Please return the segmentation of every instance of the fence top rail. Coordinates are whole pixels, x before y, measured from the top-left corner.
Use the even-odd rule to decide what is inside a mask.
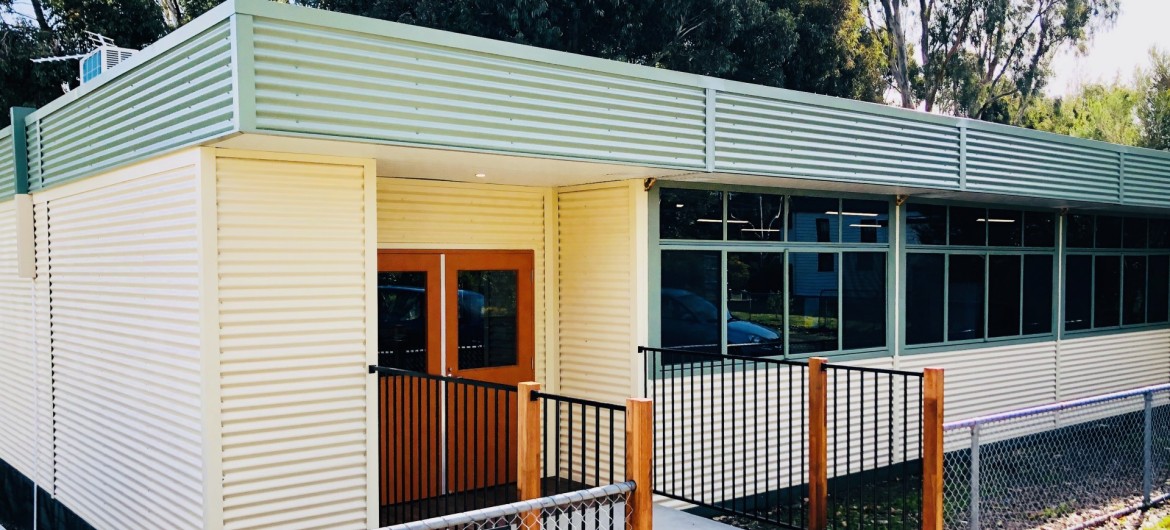
[[[541,399],[587,406],[615,411],[626,412],[626,405],[608,403],[599,401],[547,393],[536,390],[532,390],[530,397],[531,400]]]
[[[620,483],[601,486],[578,491],[563,493],[531,500],[522,501],[455,514],[397,525],[383,528],[382,530],[438,530],[516,516],[528,512],[555,509],[570,509],[593,501],[626,495],[636,490],[636,483],[632,481]]]
[[[943,427],[944,431],[968,428],[984,424],[1005,421],[1040,414],[1059,411],[1096,404],[1119,400],[1140,395],[1166,391],[1170,391],[1170,384],[1162,384],[1078,399],[1058,402],[1039,406],[1013,410],[974,418],[945,423]]]
[[[825,363],[821,365],[823,370],[834,370],[860,372],[905,376],[910,377],[923,378],[925,373],[919,372],[882,368],[857,366],[840,364]]]
[[[799,360],[766,358],[729,354],[723,354],[691,351],[692,350],[639,346],[638,353],[666,353],[691,356],[711,361],[726,360],[748,361],[766,364],[807,367],[808,363],[807,360]]]
[[[463,378],[436,375],[395,368],[373,365],[369,365],[369,374],[375,374],[397,376],[405,376],[434,381],[441,382],[512,392],[517,392],[518,390],[516,386],[502,384]]]

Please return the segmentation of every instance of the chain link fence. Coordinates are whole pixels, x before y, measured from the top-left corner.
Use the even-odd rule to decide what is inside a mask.
[[[559,494],[527,501],[523,501],[388,527],[386,530],[497,530],[501,529],[520,530],[628,530],[632,527],[626,513],[626,504],[636,487],[635,482],[625,482],[578,491]]]
[[[1083,528],[1162,502],[1170,495],[1170,384],[1071,401],[945,424],[944,497],[946,529],[980,529]]]

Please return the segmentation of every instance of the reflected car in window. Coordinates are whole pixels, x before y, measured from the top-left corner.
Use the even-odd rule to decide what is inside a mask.
[[[783,354],[783,341],[781,333],[774,329],[751,321],[736,318],[729,312],[719,317],[720,312],[714,304],[692,292],[683,289],[665,288],[661,290],[662,316],[662,345],[668,347],[713,352],[719,351],[720,339],[720,321],[725,322],[729,353],[737,355],[772,356]]]

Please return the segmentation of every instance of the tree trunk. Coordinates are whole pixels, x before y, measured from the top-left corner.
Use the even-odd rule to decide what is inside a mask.
[[[891,45],[893,53],[891,59],[893,63],[890,70],[895,82],[896,88],[901,97],[901,106],[905,108],[914,108],[913,94],[909,79],[908,63],[905,34],[901,21],[900,6],[900,0],[881,0],[886,26],[890,33]]]
[[[34,11],[35,17],[41,30],[47,32],[51,31],[51,28],[48,23],[44,13],[43,7],[41,4],[41,0],[30,0]]]

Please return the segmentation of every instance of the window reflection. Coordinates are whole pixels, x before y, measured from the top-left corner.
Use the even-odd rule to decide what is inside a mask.
[[[949,260],[948,303],[948,333],[947,340],[952,341],[984,338],[984,294],[985,277],[984,272],[985,260],[983,255],[950,255]]]
[[[949,223],[949,244],[955,246],[985,246],[987,242],[987,210],[980,208],[951,207]]]
[[[721,353],[721,329],[727,319],[720,315],[721,295],[721,272],[720,253],[716,251],[673,251],[665,250],[661,252],[662,274],[661,303],[661,343],[663,347],[688,349],[711,353]]]
[[[1067,246],[1071,248],[1092,248],[1094,240],[1094,218],[1090,215],[1085,215],[1076,214],[1067,216],[1068,233],[1066,238]]]
[[[727,227],[729,240],[760,241],[781,241],[783,237],[783,213],[784,197],[780,195],[731,192],[728,196],[728,214]]]
[[[1092,257],[1085,255],[1071,255],[1066,258],[1065,289],[1066,304],[1065,311],[1065,329],[1071,331],[1089,329],[1092,325],[1091,317],[1092,297]]]
[[[1147,260],[1145,256],[1125,256],[1124,261],[1124,278],[1122,312],[1122,324],[1127,325],[1142,324],[1146,322],[1146,270]]]
[[[723,238],[723,223],[722,192],[716,191],[669,188],[662,188],[659,193],[660,200],[659,209],[659,225],[660,239],[719,240]]]
[[[907,228],[906,243],[910,245],[946,245],[947,231],[947,208],[943,206],[920,204],[907,204],[906,221]]]
[[[727,253],[727,277],[728,285],[727,300],[728,310],[727,335],[728,353],[740,355],[766,355],[775,356],[783,354],[784,303],[783,286],[784,255],[780,253]]]
[[[378,353],[378,365],[425,373],[427,366],[427,313],[426,272],[378,272],[378,316],[379,320]]]
[[[1002,337],[1019,335],[1021,323],[1020,315],[1021,305],[1021,255],[993,255],[989,257],[988,316],[988,337]]]
[[[1120,288],[1121,260],[1119,256],[1096,256],[1094,264],[1094,327],[1108,327],[1120,325],[1120,309],[1121,297]]]
[[[842,346],[845,350],[880,347],[886,343],[886,253],[870,252],[849,252],[842,255],[842,309],[841,322]]]
[[[840,222],[839,207],[840,200],[815,197],[791,197],[790,202],[789,225],[788,241],[807,242],[834,243],[839,241],[838,231]]]
[[[1162,255],[1158,255],[1149,257],[1148,268],[1148,289],[1149,297],[1147,314],[1149,323],[1160,323],[1167,322],[1170,311],[1170,274],[1170,256]]]
[[[945,258],[945,254],[908,254],[906,258],[906,277],[915,279],[906,283],[906,343],[911,345],[943,342]]]
[[[517,365],[518,360],[518,293],[517,270],[470,271],[458,271],[458,365],[460,369],[468,369]]]
[[[1023,309],[1022,334],[1033,334],[1050,333],[1052,328],[1053,257],[1049,255],[1029,255],[1024,257]]]
[[[889,204],[884,201],[873,201],[845,199],[842,203],[841,219],[842,227],[842,241],[846,243],[887,243],[889,236]]]
[[[834,350],[838,349],[838,279],[836,268],[837,254],[825,253],[790,253],[789,258],[790,268],[789,298],[790,330],[789,345],[791,353],[800,354]],[[834,265],[831,271],[823,271],[824,261]]]
[[[987,225],[988,237],[988,245],[993,246],[1017,247],[1022,245],[1023,238],[1022,234],[1023,216],[1021,211],[1015,210],[999,210],[991,209],[984,221]]]

